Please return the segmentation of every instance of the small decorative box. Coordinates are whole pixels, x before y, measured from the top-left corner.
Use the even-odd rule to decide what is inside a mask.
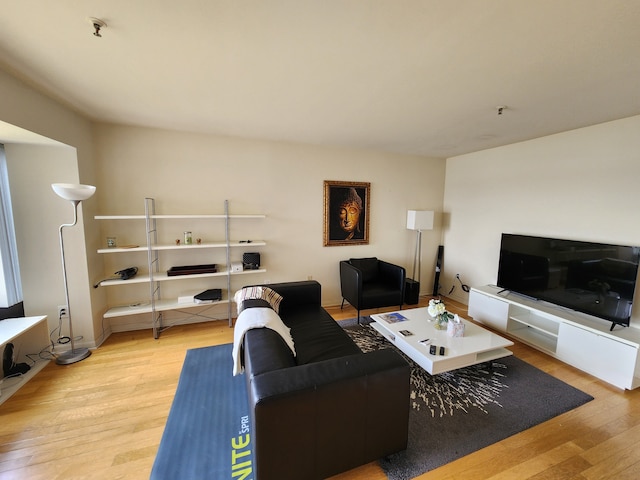
[[[460,319],[457,314],[454,315],[454,319],[450,320],[447,324],[447,335],[450,337],[464,337],[465,325]]]

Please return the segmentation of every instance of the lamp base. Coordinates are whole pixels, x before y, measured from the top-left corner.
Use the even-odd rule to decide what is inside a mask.
[[[88,348],[77,348],[68,351],[62,354],[57,356],[56,360],[56,364],[62,365],[66,365],[78,362],[90,356],[92,354]]]

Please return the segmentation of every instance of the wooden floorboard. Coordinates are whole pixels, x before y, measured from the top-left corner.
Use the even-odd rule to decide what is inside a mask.
[[[233,342],[233,332],[224,321],[213,322],[173,327],[154,340],[150,330],[114,334],[86,360],[73,365],[59,366],[51,363],[0,407],[0,479],[148,479],[176,388],[187,349]],[[640,390],[622,391],[516,341],[512,349],[515,355],[548,373],[594,396],[595,400],[569,412],[418,477],[422,479],[537,479],[636,479],[640,470]],[[387,478],[374,462],[334,477],[340,480],[381,480]],[[338,306],[327,309],[338,320],[355,317],[355,310],[348,306],[342,310]],[[449,309],[466,317],[466,306],[447,300]],[[364,312],[368,314],[394,309],[381,309]],[[421,297],[421,306],[429,300]]]

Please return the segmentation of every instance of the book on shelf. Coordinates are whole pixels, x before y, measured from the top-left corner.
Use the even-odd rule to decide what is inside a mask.
[[[215,301],[220,301],[222,298],[222,293],[221,289],[208,289],[198,294],[193,297],[195,303],[212,303]]]
[[[393,324],[391,323],[395,323],[402,322],[408,320],[408,319],[401,314],[397,312],[393,312],[391,313],[385,313],[380,315],[380,317],[388,323]]]

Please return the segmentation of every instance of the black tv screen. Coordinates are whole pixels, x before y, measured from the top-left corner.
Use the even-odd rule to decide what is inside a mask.
[[[497,284],[502,289],[565,307],[613,322],[612,327],[616,324],[629,326],[640,257],[640,247],[624,246],[510,234],[502,234]]]

